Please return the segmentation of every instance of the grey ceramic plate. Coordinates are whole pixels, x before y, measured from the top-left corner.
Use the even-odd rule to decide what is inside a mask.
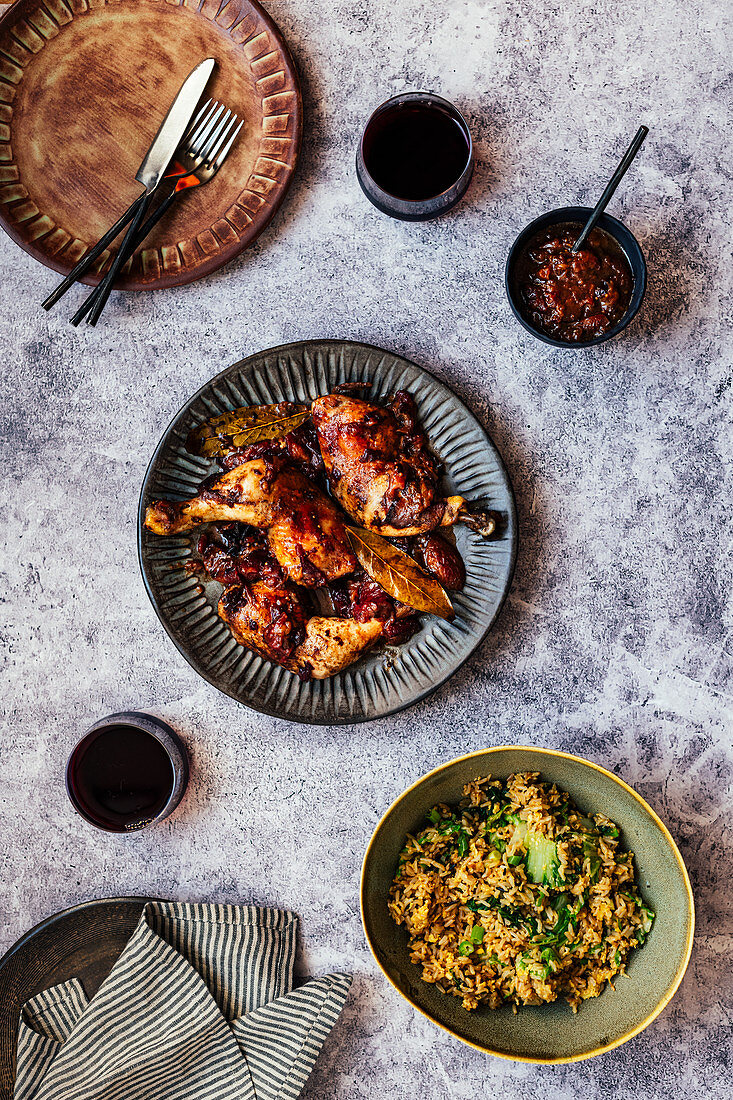
[[[391,806],[376,829],[364,859],[361,888],[362,917],[370,948],[387,978],[418,1010],[460,1039],[485,1052],[513,1060],[541,1063],[573,1062],[602,1053],[632,1038],[652,1022],[674,995],[689,963],[694,931],[694,905],[688,876],[679,852],[668,830],[647,803],[619,778],[587,760],[551,750],[512,746],[479,751],[454,760],[420,779]],[[435,804],[459,802],[464,783],[490,774],[500,779],[521,771],[539,771],[542,777],[568,792],[582,813],[603,812],[620,827],[623,848],[633,851],[641,896],[657,915],[646,945],[632,953],[627,972],[597,998],[584,1001],[575,1015],[565,1001],[521,1008],[515,1016],[508,1005],[494,1011],[485,1007],[468,1013],[457,998],[442,993],[421,979],[420,969],[409,961],[406,931],[392,920],[386,902],[405,836],[423,826],[426,814]]]
[[[136,927],[148,897],[95,900],[79,905],[49,917],[23,936],[0,960],[0,1100],[12,1100],[15,1074],[16,1038],[20,1007],[32,996],[53,985],[74,977],[79,978],[88,997],[93,996],[114,965]]]
[[[138,523],[139,556],[146,589],[165,630],[190,664],[215,687],[255,710],[300,723],[338,724],[376,719],[410,705],[430,693],[451,676],[476,649],[494,621],[509,589],[516,555],[517,535],[513,493],[501,459],[480,423],[454,393],[425,370],[399,356],[368,345],[342,341],[309,341],[271,349],[234,364],[204,386],[177,414],[154,453],[142,486]],[[206,419],[243,405],[311,400],[345,381],[367,382],[374,397],[405,389],[413,395],[433,448],[444,463],[446,490],[499,513],[498,538],[486,542],[460,525],[455,528],[457,543],[466,564],[467,582],[464,591],[452,598],[457,614],[453,624],[425,615],[422,630],[405,644],[388,652],[374,650],[342,673],[324,681],[301,682],[297,676],[239,646],[215,611],[222,586],[187,574],[184,567],[196,545],[197,533],[165,538],[150,534],[143,526],[145,507],[155,498],[181,499],[193,495],[215,466],[186,452],[185,440],[191,428]]]

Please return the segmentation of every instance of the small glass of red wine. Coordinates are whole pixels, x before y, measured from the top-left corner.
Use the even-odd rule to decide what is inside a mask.
[[[111,715],[97,722],[82,738],[71,753],[66,767],[66,789],[72,803],[79,814],[98,829],[118,833],[137,831],[170,815],[182,799],[188,780],[188,763],[185,748],[172,728],[154,716],[139,712],[125,712]]]
[[[357,176],[363,192],[378,209],[398,219],[420,221],[437,217],[453,207],[467,191],[473,171],[473,144],[467,123],[456,107],[448,101],[432,93],[410,92],[391,98],[378,107],[367,122],[356,155]]]

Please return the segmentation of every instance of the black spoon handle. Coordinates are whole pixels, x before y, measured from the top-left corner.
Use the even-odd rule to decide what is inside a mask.
[[[595,226],[639,150],[649,131],[646,126],[641,126],[625,153],[578,238],[572,248],[573,253],[577,252]]]
[[[134,216],[145,197],[144,192],[91,249],[86,253],[42,304],[44,309],[50,310],[70,288],[77,281],[82,277]]]

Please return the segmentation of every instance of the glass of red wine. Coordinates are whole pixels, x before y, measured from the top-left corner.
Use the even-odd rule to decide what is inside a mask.
[[[469,185],[473,170],[473,143],[467,123],[456,107],[447,100],[429,92],[410,92],[393,97],[379,106],[368,120],[357,151],[356,162],[358,180],[365,194],[378,209],[398,219],[419,221],[434,218],[448,211],[461,199]]]
[[[154,716],[139,712],[125,712],[108,716],[95,724],[76,745],[67,762],[66,787],[70,800],[79,814],[98,829],[118,833],[137,831],[170,815],[182,799],[188,780],[188,763],[185,748],[172,728]]]

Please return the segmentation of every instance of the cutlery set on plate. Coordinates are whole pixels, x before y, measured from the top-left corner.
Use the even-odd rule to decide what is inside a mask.
[[[145,156],[135,177],[146,188],[100,240],[87,252],[43,303],[45,310],[51,309],[75,282],[96,265],[102,271],[108,265],[100,281],[70,320],[76,327],[85,317],[88,324],[96,325],[119,274],[155,226],[170,209],[178,196],[190,189],[210,182],[224,163],[243,125],[243,120],[223,104],[209,98],[197,112],[198,104],[216,64],[212,57],[199,64],[186,79]],[[108,260],[103,254],[127,225],[127,230],[120,246]]]

